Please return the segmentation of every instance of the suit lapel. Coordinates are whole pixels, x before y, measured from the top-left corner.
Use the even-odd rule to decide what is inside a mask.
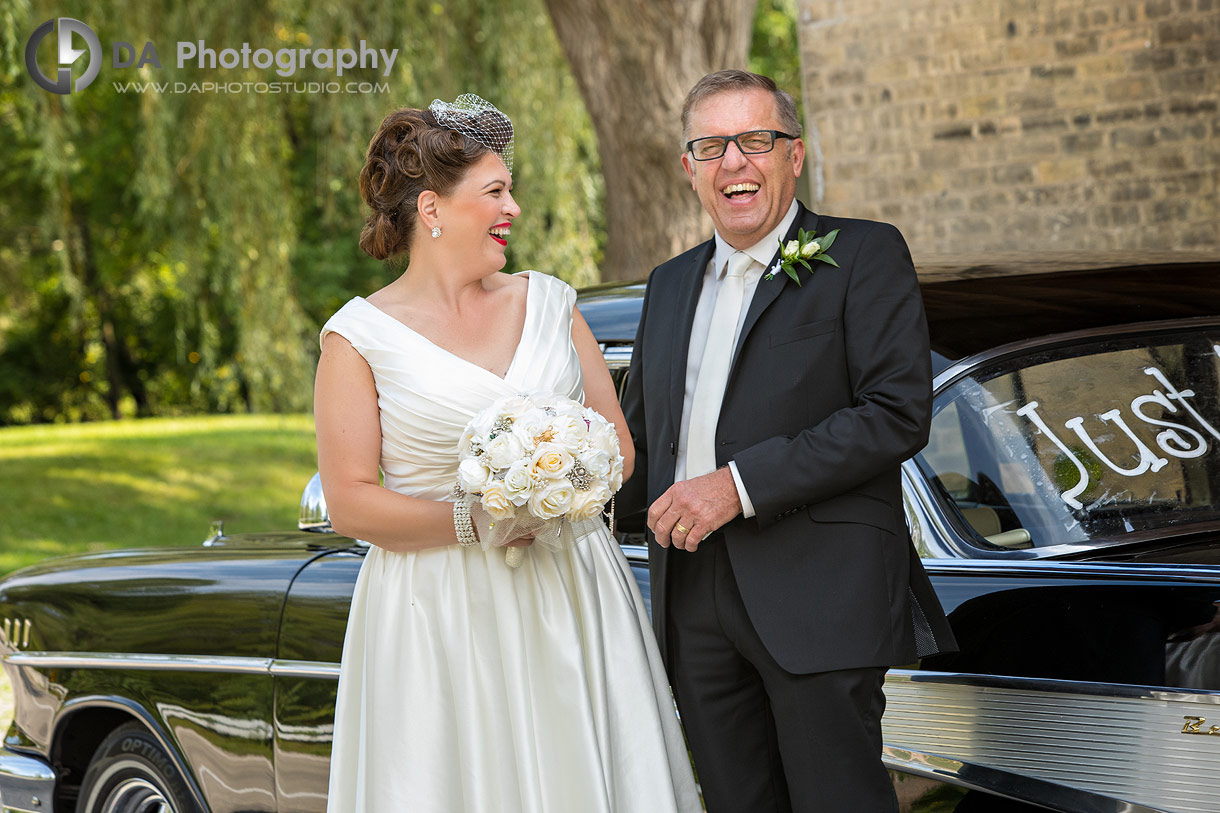
[[[783,271],[778,271],[772,280],[760,279],[749,307],[734,351],[734,365],[750,332],[760,317],[775,300],[790,282],[790,278]],[[814,227],[818,216],[810,212],[798,201],[798,212],[783,240],[781,245],[797,238],[799,229],[808,225]],[[778,246],[766,269],[774,268],[780,256],[780,250]],[[733,376],[730,370],[730,381]]]
[[[682,270],[683,278],[679,284],[672,325],[673,332],[671,365],[670,400],[674,437],[672,442],[677,443],[680,430],[682,411],[685,398],[685,386],[691,331],[706,269],[714,251],[715,241],[710,239],[695,254],[692,263]]]

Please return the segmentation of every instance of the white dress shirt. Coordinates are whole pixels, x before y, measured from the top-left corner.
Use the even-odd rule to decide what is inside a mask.
[[[728,258],[737,250],[731,246],[717,233],[714,238],[715,248],[712,259],[707,266],[692,325],[686,372],[684,399],[676,458],[675,483],[686,479],[686,460],[692,398],[694,394],[710,328],[710,323],[720,282],[724,279]],[[745,273],[743,299],[735,330],[733,344],[735,348],[751,302],[760,280],[779,247],[779,239],[786,234],[797,214],[798,206],[794,198],[788,211],[774,230],[750,247],[743,249],[754,261]],[[754,517],[754,509],[734,462],[730,461],[728,465],[734,479],[745,517]]]

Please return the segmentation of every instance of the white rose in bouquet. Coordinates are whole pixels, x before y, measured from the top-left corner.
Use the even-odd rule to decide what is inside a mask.
[[[604,454],[609,464],[609,473],[605,475],[608,479],[608,485],[613,493],[622,487],[622,457],[619,451],[618,438],[613,426],[603,420],[601,430],[595,433],[590,433],[589,445],[592,453],[597,454],[600,461],[600,455]]]
[[[611,458],[619,456],[618,441],[617,435],[609,425],[607,425],[607,430],[589,434],[589,447],[594,450],[604,452]]]
[[[544,408],[554,415],[564,415],[581,416],[586,408],[582,403],[560,396],[546,399],[546,404]]]
[[[571,470],[573,461],[571,453],[561,445],[553,442],[542,442],[537,445],[532,461],[534,472],[544,478],[551,479],[564,477]]]
[[[503,398],[498,401],[497,413],[502,414],[519,416],[525,414],[534,408],[534,405],[530,399],[522,395],[514,395]]]
[[[622,487],[623,477],[623,456],[615,454],[611,460],[611,469],[608,481],[608,486],[611,492],[616,492]]]
[[[520,459],[525,452],[525,447],[514,432],[503,432],[490,439],[484,447],[488,466],[493,471],[498,471],[509,468],[513,463]]]
[[[561,517],[571,508],[576,495],[576,491],[572,483],[565,478],[560,477],[546,481],[533,492],[529,498],[527,505],[530,512],[533,516],[543,519],[552,519]]]
[[[459,458],[464,460],[470,453],[471,444],[475,434],[475,430],[472,424],[468,424],[460,437],[458,445]]]
[[[532,474],[532,467],[527,460],[519,460],[510,465],[502,482],[510,499],[517,507],[525,504],[535,486],[535,480]]]
[[[517,512],[503,481],[493,480],[483,487],[481,499],[482,506],[492,518],[498,521],[512,518]]]
[[[530,407],[515,416],[513,423],[513,432],[527,449],[533,448],[538,442],[537,438],[544,432],[549,423],[549,416],[541,409]]]
[[[469,457],[462,461],[458,469],[458,483],[462,490],[468,493],[481,493],[483,489],[492,479],[492,473],[480,457]]]
[[[573,503],[568,513],[573,519],[582,520],[592,519],[602,514],[605,505],[610,499],[612,495],[608,486],[602,483],[585,490],[576,492]]]
[[[496,416],[485,413],[479,413],[472,420],[467,429],[476,437],[485,439],[488,435],[492,433]]]
[[[590,449],[580,455],[578,459],[590,476],[600,480],[608,480],[611,470],[611,457],[607,452],[601,449]]]
[[[581,413],[575,414],[559,414],[552,420],[551,425],[553,432],[553,441],[567,449],[579,448],[587,437],[589,433],[589,426]]]

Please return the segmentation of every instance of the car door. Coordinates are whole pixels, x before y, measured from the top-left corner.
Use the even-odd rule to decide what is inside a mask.
[[[309,562],[294,579],[284,603],[276,657],[272,667],[275,686],[274,711],[274,753],[278,810],[299,813],[312,813],[326,809],[329,768],[340,661],[352,594],[364,555],[361,547],[326,552]]]

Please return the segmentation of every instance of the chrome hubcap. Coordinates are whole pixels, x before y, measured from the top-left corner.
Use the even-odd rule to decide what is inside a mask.
[[[98,813],[175,813],[174,809],[165,795],[158,787],[146,780],[138,778],[132,778],[121,781],[113,788]]]

